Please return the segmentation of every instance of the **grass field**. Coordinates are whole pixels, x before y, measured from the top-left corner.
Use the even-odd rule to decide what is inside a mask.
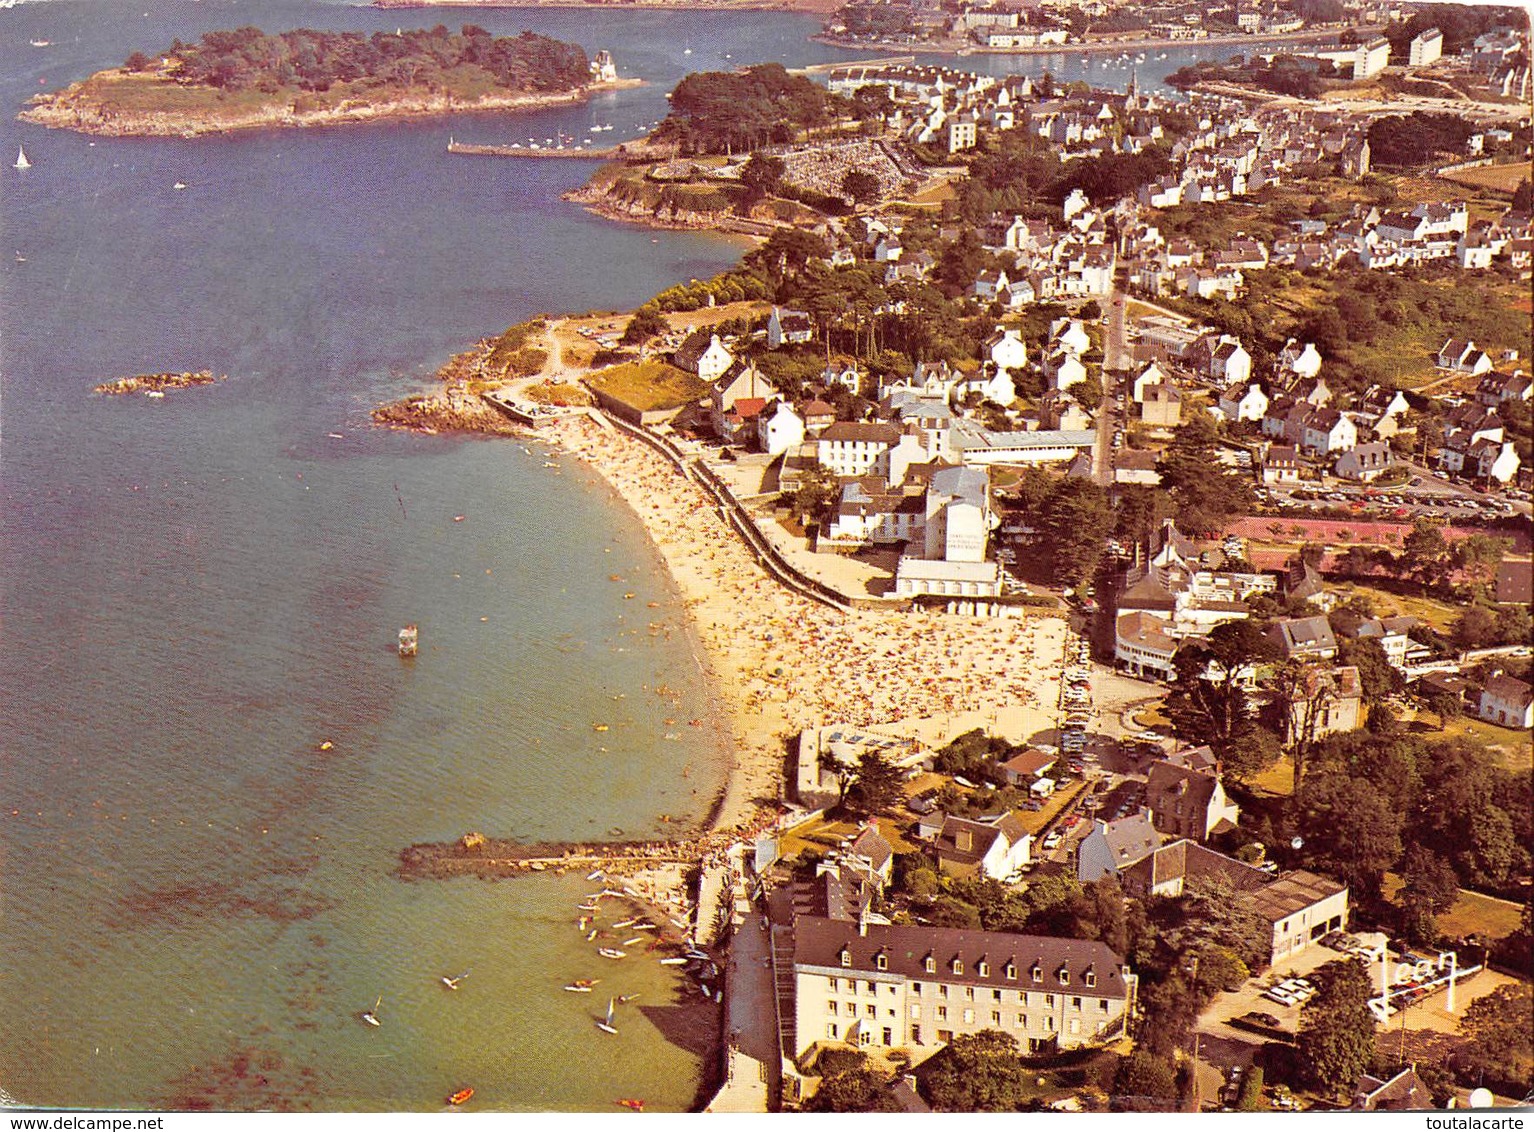
[[[1356,595],[1366,598],[1373,605],[1376,616],[1383,617],[1406,615],[1414,616],[1438,630],[1448,631],[1461,612],[1460,607],[1428,597],[1400,595],[1356,582],[1345,582],[1332,587],[1347,600]]]
[[[639,411],[661,411],[692,403],[707,395],[710,386],[691,374],[654,359],[624,364],[600,371],[592,376],[588,383],[592,388],[608,395]]]
[[[1483,166],[1440,175],[1446,179],[1456,183],[1505,193],[1511,196],[1523,180],[1534,179],[1534,163],[1526,162],[1519,164],[1514,164]]]
[[[1463,717],[1451,719],[1442,731],[1438,730],[1438,717],[1432,711],[1421,711],[1413,722],[1425,729],[1420,732],[1430,741],[1449,739],[1464,739],[1481,747],[1489,759],[1505,770],[1527,772],[1534,768],[1534,749],[1527,734],[1498,726],[1478,719]]]
[[[1278,761],[1250,781],[1250,785],[1256,792],[1272,796],[1288,796],[1292,793],[1293,775],[1293,762],[1288,756],[1282,756]]]
[[[1515,902],[1498,899],[1460,888],[1455,904],[1436,918],[1438,926],[1447,936],[1463,938],[1473,934],[1496,939],[1504,938],[1519,928],[1521,920],[1521,906]],[[1382,890],[1387,899],[1393,899],[1403,882],[1401,877],[1393,873],[1385,873]]]

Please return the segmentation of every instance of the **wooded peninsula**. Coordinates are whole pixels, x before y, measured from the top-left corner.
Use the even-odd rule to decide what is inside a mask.
[[[209,32],[194,44],[175,40],[167,51],[154,56],[136,50],[120,67],[101,71],[64,89],[36,96],[20,118],[47,126],[108,135],[188,135],[262,126],[309,125],[464,110],[529,108],[582,98],[595,88],[613,86],[615,81],[599,82],[582,47],[529,32],[500,38],[472,24],[455,33],[438,24],[435,28],[371,34],[300,29],[269,35],[255,27]]]

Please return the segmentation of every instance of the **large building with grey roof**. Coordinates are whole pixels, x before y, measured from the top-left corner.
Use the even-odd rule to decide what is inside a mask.
[[[796,1059],[819,1042],[904,1050],[918,1063],[958,1036],[993,1028],[1013,1036],[1023,1052],[1037,1054],[1104,1043],[1122,1035],[1135,996],[1136,978],[1122,959],[1102,942],[928,926],[863,924],[799,915],[793,925],[794,1025],[785,1047]]]

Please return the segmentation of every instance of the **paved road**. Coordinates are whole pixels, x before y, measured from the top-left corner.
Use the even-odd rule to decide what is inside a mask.
[[[778,1051],[777,1018],[767,930],[758,915],[749,915],[732,939],[726,989],[725,1018],[726,1047],[725,1084],[704,1111],[717,1112],[768,1112],[781,1090],[781,1061]]]
[[[1119,383],[1118,371],[1130,369],[1131,359],[1127,346],[1125,332],[1125,298],[1116,275],[1113,288],[1108,298],[1109,303],[1102,379],[1104,399],[1097,418],[1097,437],[1094,453],[1094,478],[1099,484],[1110,485],[1113,481],[1112,454],[1112,438],[1116,425],[1117,390]]]

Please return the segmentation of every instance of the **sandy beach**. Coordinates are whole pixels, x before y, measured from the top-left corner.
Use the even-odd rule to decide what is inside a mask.
[[[843,614],[796,595],[767,577],[701,491],[648,446],[583,417],[569,417],[548,430],[547,437],[600,473],[640,518],[678,586],[704,650],[703,663],[730,718],[735,747],[724,798],[714,821],[715,830],[748,832],[771,822],[781,790],[787,740],[806,727],[839,722],[932,736],[995,720],[1019,739],[1051,726],[1052,688],[1061,660],[1066,626],[1057,618],[981,619],[932,613],[864,610]]]

